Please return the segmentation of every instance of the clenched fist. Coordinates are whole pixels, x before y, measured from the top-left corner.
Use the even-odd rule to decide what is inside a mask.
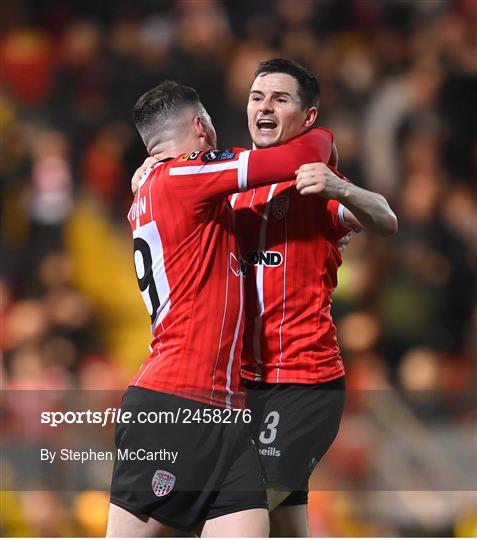
[[[343,194],[348,182],[343,181],[336,175],[323,163],[318,162],[303,165],[296,171],[297,179],[296,189],[303,195],[319,195],[327,199],[338,199]]]

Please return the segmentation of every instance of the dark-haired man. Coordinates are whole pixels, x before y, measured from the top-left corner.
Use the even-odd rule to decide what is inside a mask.
[[[323,164],[303,165],[298,172],[296,190],[292,182],[279,183],[232,196],[232,203],[249,268],[247,274],[246,323],[242,361],[242,375],[246,380],[249,406],[254,420],[254,434],[266,474],[271,518],[271,536],[308,536],[307,499],[308,479],[314,467],[330,447],[337,433],[344,404],[344,368],[330,311],[332,293],[337,283],[337,270],[342,261],[337,242],[351,230],[363,227],[378,234],[392,234],[396,229],[396,218],[383,197],[343,181],[336,185],[336,176]],[[317,116],[319,96],[318,82],[309,70],[290,60],[274,59],[260,64],[251,87],[247,109],[249,129],[255,148],[266,148],[285,143],[314,124]],[[326,132],[333,150],[322,160],[332,166],[338,163],[332,132]],[[301,197],[314,194],[318,197]]]
[[[107,535],[111,537],[152,536],[170,536],[174,529],[190,531],[204,522],[203,536],[267,536],[268,516],[264,481],[258,457],[242,410],[245,396],[240,384],[240,364],[243,329],[242,267],[234,230],[234,217],[227,197],[233,193],[272,183],[278,176],[291,182],[297,168],[308,160],[322,161],[332,148],[325,131],[318,129],[310,130],[283,147],[252,151],[215,150],[216,137],[212,122],[194,89],[168,81],[154,88],[140,98],[134,108],[135,123],[150,155],[158,161],[141,177],[128,217],[134,237],[134,260],[139,286],[150,317],[153,336],[149,355],[127,389],[121,405],[122,414],[130,414],[128,421],[118,424],[116,434],[118,453],[113,473]],[[160,447],[176,454],[175,461],[131,459],[123,456],[154,456]],[[166,423],[141,423],[147,412],[168,414]]]

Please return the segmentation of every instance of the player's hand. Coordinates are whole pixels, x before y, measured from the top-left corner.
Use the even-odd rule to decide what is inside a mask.
[[[134,195],[138,189],[140,180],[145,171],[155,163],[159,160],[153,157],[147,157],[143,163],[135,172],[131,180],[131,190]]]
[[[327,199],[338,199],[347,184],[336,175],[322,162],[303,164],[296,172],[296,187],[301,195],[319,195]]]
[[[338,249],[342,255],[352,238],[352,233],[350,232],[338,240],[337,245],[338,245]]]

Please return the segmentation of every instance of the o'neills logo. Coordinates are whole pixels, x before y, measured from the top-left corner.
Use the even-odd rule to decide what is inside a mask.
[[[283,261],[283,257],[281,253],[274,251],[267,251],[256,250],[252,251],[249,251],[247,255],[247,264],[255,266],[261,265],[268,266],[277,266],[281,265]]]
[[[155,495],[159,497],[162,497],[170,493],[174,487],[176,479],[175,475],[166,471],[162,470],[157,470],[154,474],[152,481],[152,489]]]
[[[265,449],[266,448],[261,448],[258,450],[260,455],[274,457],[280,457],[282,452],[278,449],[274,447],[268,447]]]

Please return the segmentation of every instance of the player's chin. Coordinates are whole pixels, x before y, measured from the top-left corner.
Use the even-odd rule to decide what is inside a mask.
[[[258,148],[263,148],[275,145],[279,143],[279,138],[277,134],[271,133],[263,133],[259,132],[254,134],[253,140],[255,144]]]

